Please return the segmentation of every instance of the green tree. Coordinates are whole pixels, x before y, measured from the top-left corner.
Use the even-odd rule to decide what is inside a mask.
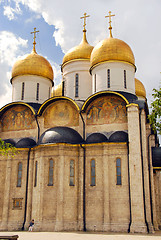
[[[152,108],[151,112],[148,117],[153,130],[154,130],[155,134],[157,131],[161,136],[161,88],[158,89],[160,90],[158,90],[154,88],[153,91],[154,93],[152,95],[154,99],[154,100],[151,104],[151,110]]]
[[[0,154],[3,155],[9,155],[13,157],[14,157],[17,151],[16,149],[12,144],[4,142],[4,141],[0,139]]]

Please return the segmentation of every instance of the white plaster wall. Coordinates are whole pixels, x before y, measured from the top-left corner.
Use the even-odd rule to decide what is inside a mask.
[[[105,90],[116,91],[121,91],[128,92],[134,94],[135,94],[135,83],[134,79],[135,75],[135,70],[134,66],[131,65],[126,63],[120,62],[105,62],[107,63],[103,63],[95,67],[92,71],[92,93],[95,93],[95,73],[96,75],[96,92]],[[107,87],[107,81],[108,83],[107,76],[107,70],[110,69],[110,88]],[[124,70],[126,70],[126,88],[124,88]]]
[[[42,103],[49,98],[49,87],[50,89],[50,93],[51,95],[52,84],[51,80],[48,79],[40,76],[32,75],[24,75],[22,76],[18,76],[12,79],[12,101],[32,102],[38,103]],[[22,90],[22,82],[26,83],[25,84],[24,91],[24,100],[21,100]],[[39,100],[36,100],[37,87],[37,83],[39,83]]]
[[[92,77],[89,72],[90,64],[90,62],[89,61],[82,60],[78,61],[70,62],[63,67],[63,79],[65,82],[65,96],[69,97],[76,100],[84,100],[89,96],[92,94]],[[79,75],[79,90],[78,97],[75,97],[75,76],[77,72]]]

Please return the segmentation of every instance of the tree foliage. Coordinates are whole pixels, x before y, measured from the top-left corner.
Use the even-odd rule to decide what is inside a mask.
[[[12,157],[14,157],[17,151],[15,147],[11,144],[9,143],[7,143],[0,139],[0,154],[3,155],[7,156],[8,155]]]
[[[157,131],[161,136],[161,88],[158,89],[160,90],[154,89],[153,90],[154,93],[152,95],[154,99],[154,100],[151,104],[151,110],[152,108],[151,112],[148,117],[153,130],[154,130],[155,134]]]

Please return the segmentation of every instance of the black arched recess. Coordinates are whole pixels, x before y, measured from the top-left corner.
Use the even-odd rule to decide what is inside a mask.
[[[128,134],[126,132],[122,131],[117,131],[115,132],[110,136],[109,141],[112,142],[127,142],[128,140]]]
[[[67,127],[54,127],[49,129],[42,134],[39,140],[38,144],[56,143],[65,143],[76,144],[83,143],[83,140],[79,133],[75,130],[71,128]]]
[[[90,144],[88,143],[96,143],[107,142],[108,140],[106,136],[104,134],[100,133],[94,133],[90,134],[87,138],[86,141],[86,143]]]
[[[16,145],[16,148],[30,148],[36,146],[36,143],[33,139],[29,138],[23,138],[19,140]]]

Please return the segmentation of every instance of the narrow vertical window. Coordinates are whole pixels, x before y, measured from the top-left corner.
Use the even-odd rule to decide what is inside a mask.
[[[74,160],[70,160],[70,180],[69,184],[70,186],[74,186]]]
[[[24,90],[25,84],[26,83],[22,82],[22,89],[21,96],[21,100],[24,100]]]
[[[62,96],[66,95],[64,94],[65,90],[65,81],[62,81]]]
[[[107,72],[107,87],[110,88],[110,69],[108,69]]]
[[[36,96],[36,100],[39,100],[39,83],[37,83],[37,89]]]
[[[53,166],[54,168],[53,164],[53,160],[51,158],[49,161],[49,179],[48,186],[53,186]]]
[[[51,93],[50,88],[49,86],[49,97],[49,99],[51,94],[50,93]]]
[[[78,94],[79,80],[79,75],[77,73],[75,76],[75,97],[78,97],[79,94]]]
[[[35,173],[34,186],[35,188],[37,185],[37,160],[35,163]]]
[[[94,186],[96,185],[96,180],[95,167],[95,160],[92,159],[91,162],[91,184],[89,185]]]
[[[124,88],[127,88],[126,75],[126,70],[124,70]]]
[[[121,185],[121,160],[122,159],[118,158],[116,160],[116,176],[117,180],[116,178],[117,184],[117,185]]]
[[[96,92],[96,73],[94,76],[94,92]]]
[[[21,187],[22,175],[22,164],[20,161],[18,164],[18,169],[17,182],[17,187]]]

